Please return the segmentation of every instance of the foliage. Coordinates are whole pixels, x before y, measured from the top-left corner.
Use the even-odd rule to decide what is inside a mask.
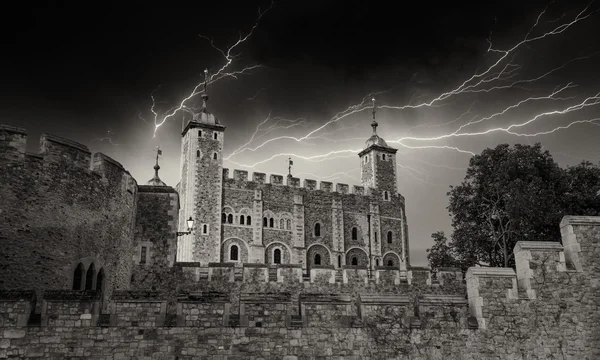
[[[439,231],[431,235],[434,241],[434,245],[429,249],[427,249],[427,258],[432,269],[435,269],[447,267],[453,267],[460,266],[457,261],[455,257],[453,249],[449,246],[447,238],[443,231]]]
[[[548,151],[542,151],[541,145],[516,145],[512,148],[507,144],[502,144],[493,149],[486,149],[480,154],[472,157],[463,182],[458,186],[450,186],[448,209],[452,217],[453,234],[450,241],[435,238],[436,242],[429,252],[428,258],[432,267],[440,266],[441,261],[449,261],[454,258],[455,264],[463,269],[474,265],[487,266],[514,266],[512,251],[517,241],[560,241],[559,223],[564,215],[598,215],[600,211],[600,168],[588,162],[564,169],[560,168]],[[448,256],[441,254],[442,249]]]

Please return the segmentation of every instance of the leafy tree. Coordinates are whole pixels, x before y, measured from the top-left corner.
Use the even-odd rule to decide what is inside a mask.
[[[454,252],[452,248],[448,243],[448,239],[443,231],[439,231],[431,235],[434,241],[434,245],[429,249],[427,249],[427,258],[432,269],[436,269],[446,267],[454,267],[459,266],[458,262],[454,256]]]
[[[568,189],[563,198],[563,207],[567,215],[600,216],[600,167],[595,165],[588,161],[584,161],[576,166],[566,168],[566,174],[568,182]]]
[[[563,169],[554,161],[548,151],[542,151],[541,145],[516,145],[512,148],[504,144],[492,149],[486,149],[479,155],[472,157],[463,182],[458,186],[451,186],[448,209],[452,217],[453,234],[450,241],[434,238],[435,244],[428,256],[432,268],[447,260],[441,256],[440,250],[450,254],[461,268],[475,266],[514,266],[513,249],[517,241],[561,241],[558,223],[564,215],[600,215],[600,167],[585,161],[576,166]]]

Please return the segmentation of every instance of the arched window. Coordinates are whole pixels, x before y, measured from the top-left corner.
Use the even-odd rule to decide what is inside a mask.
[[[245,221],[245,217],[244,215],[240,215],[240,225],[244,225]]]
[[[279,249],[275,249],[273,255],[273,263],[276,264],[281,264],[281,250]]]
[[[140,259],[140,264],[146,264],[147,260],[147,248],[146,246],[142,246],[141,248]]]
[[[275,219],[271,218],[269,220],[269,227],[272,228],[274,227],[274,220]]]
[[[317,265],[321,265],[321,258],[320,254],[316,254],[314,257],[314,264]]]
[[[291,221],[292,220],[288,219],[286,221],[286,226],[287,230],[291,230]]]
[[[314,235],[318,237],[319,236],[321,236],[321,230],[320,223],[316,223],[314,227]]]
[[[238,252],[239,250],[237,245],[232,245],[230,249],[230,260],[233,261],[237,261],[238,259]]]
[[[83,273],[84,269],[83,264],[79,263],[74,272],[73,282],[72,287],[73,290],[81,290],[81,284],[83,276]]]
[[[98,273],[96,283],[96,290],[103,291],[104,277],[105,279],[104,271],[102,267]]]
[[[391,260],[388,260],[387,265],[389,267],[393,267],[394,265],[394,264],[393,260],[389,259]]]
[[[234,223],[233,222],[233,215],[231,214],[229,214],[227,218],[227,222],[230,224]]]
[[[93,263],[92,263],[88,269],[86,275],[85,290],[92,290],[93,288],[94,282],[96,275],[95,267]]]
[[[227,215],[224,213],[222,213],[222,217],[221,219],[222,223],[226,223]]]
[[[267,217],[264,217],[263,220],[263,227],[267,227]]]
[[[200,150],[197,150],[196,153],[197,157],[200,157]]]
[[[358,265],[358,261],[356,257],[352,257],[351,261],[351,265]]]
[[[388,192],[386,191],[384,191],[384,200],[388,200],[389,198]]]
[[[342,264],[341,262],[342,260],[341,255],[338,255],[338,268],[341,268]]]
[[[200,129],[198,132],[198,137],[202,137],[202,132]]]
[[[208,234],[208,228],[207,224],[204,224],[203,227],[203,234]]]
[[[387,241],[390,245],[392,243],[393,239],[392,231],[388,231],[387,236]]]
[[[216,140],[218,135],[217,135],[216,131],[213,135],[214,139]]]
[[[248,215],[246,218],[246,225],[251,225],[251,216]]]
[[[285,229],[285,221],[284,219],[280,219],[280,229]]]
[[[216,160],[217,160],[217,153],[215,153],[217,152],[213,153],[213,159]]]
[[[357,229],[358,228],[354,227],[352,229],[352,240],[357,240]]]
[[[379,266],[379,259],[376,259],[376,266]]]

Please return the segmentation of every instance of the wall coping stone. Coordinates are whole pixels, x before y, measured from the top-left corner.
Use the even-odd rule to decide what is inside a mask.
[[[101,300],[102,292],[97,290],[45,290],[43,294],[43,300],[48,301],[97,301]]]
[[[390,304],[390,305],[394,304],[401,305],[413,303],[412,302],[409,297],[405,295],[387,294],[380,294],[376,295],[370,294],[359,294],[360,300],[362,304],[377,305],[385,305]]]
[[[336,294],[314,293],[305,293],[300,295],[300,302],[303,303],[323,304],[342,303],[351,303],[351,295],[347,294]]]
[[[466,305],[468,304],[468,300],[465,296],[457,295],[428,294],[424,295],[420,295],[418,298],[420,303],[423,304],[442,305],[453,304]]]
[[[467,270],[466,278],[470,278],[475,276],[480,277],[516,277],[516,273],[512,268],[508,268],[490,267],[489,268],[483,267],[472,267]]]
[[[398,270],[399,272],[400,268],[399,266],[375,266],[375,270],[385,270],[383,271]]]
[[[0,301],[12,301],[16,300],[35,301],[36,299],[36,294],[34,290],[0,290]]]
[[[267,303],[291,303],[291,294],[287,292],[282,292],[280,293],[244,293],[240,294],[240,302],[251,303],[260,303],[258,304]]]
[[[165,301],[165,295],[163,292],[155,291],[150,291],[138,290],[134,291],[128,290],[117,290],[113,292],[111,299],[118,302],[125,302],[133,300],[150,301]]]
[[[568,215],[563,217],[560,223],[560,228],[570,225],[579,225],[596,226],[600,226],[600,216],[576,216]]]
[[[228,293],[212,291],[206,292],[198,292],[182,293],[178,294],[177,302],[181,302],[190,303],[190,302],[197,303],[230,303],[230,298]]]
[[[513,253],[520,251],[533,250],[547,250],[562,251],[563,247],[561,243],[557,242],[553,242],[531,241],[520,241],[516,243]]]
[[[27,130],[23,128],[13,126],[4,124],[0,124],[0,131],[4,131],[14,133],[18,133],[20,134],[27,135]]]

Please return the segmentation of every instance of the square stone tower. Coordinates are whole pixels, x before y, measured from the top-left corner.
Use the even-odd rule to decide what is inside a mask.
[[[397,175],[396,154],[397,150],[388,146],[384,139],[377,135],[376,130],[378,124],[375,120],[375,111],[373,111],[373,121],[371,125],[373,129],[373,135],[365,142],[365,149],[358,154],[360,158],[361,168],[361,180],[362,184],[365,188],[373,188],[381,191],[383,199],[387,201],[393,195],[397,195]]]
[[[194,228],[191,234],[179,237],[177,249],[177,262],[199,262],[203,265],[220,261],[221,231],[222,187],[223,175],[222,155],[225,127],[221,125],[217,118],[207,110],[208,95],[203,94],[204,103],[202,109],[185,127],[182,133],[181,181],[179,187],[181,206],[179,214],[179,231],[187,231],[187,220],[191,217],[194,221]]]

